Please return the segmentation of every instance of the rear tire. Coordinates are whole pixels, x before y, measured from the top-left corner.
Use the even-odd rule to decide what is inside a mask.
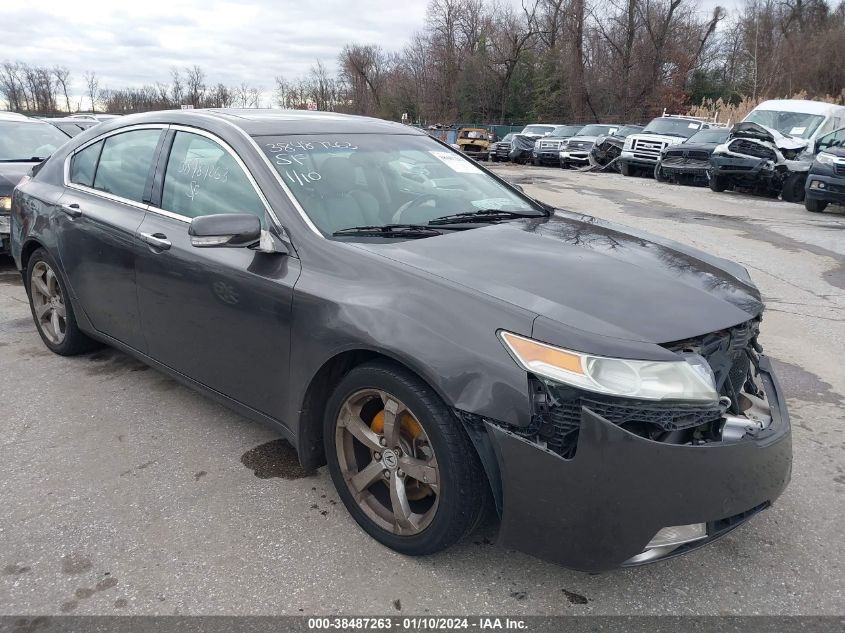
[[[805,197],[804,204],[806,210],[810,212],[817,213],[823,212],[826,208],[828,204],[826,201]]]
[[[725,191],[727,188],[727,183],[726,179],[722,176],[716,175],[711,175],[708,180],[709,188],[714,192],[720,193]]]
[[[340,497],[351,515],[365,532],[384,545],[406,555],[426,555],[449,547],[471,531],[477,524],[487,504],[489,489],[478,455],[460,423],[435,392],[414,374],[391,361],[376,361],[356,367],[341,380],[327,403],[324,420],[324,445],[330,474]],[[417,467],[416,475],[402,470],[411,466],[408,446],[420,451],[413,458],[430,465],[425,472],[437,482],[423,497],[411,499],[422,484],[423,470]],[[406,434],[412,428],[414,440],[409,443]],[[394,435],[390,428],[399,429]]]
[[[73,356],[99,347],[101,345],[82,333],[77,324],[72,304],[69,298],[64,280],[54,260],[44,248],[38,248],[28,260],[24,282],[31,310],[39,335],[49,350],[63,356]]]

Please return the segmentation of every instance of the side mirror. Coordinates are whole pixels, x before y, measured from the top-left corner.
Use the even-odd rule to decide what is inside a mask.
[[[260,219],[254,214],[232,214],[221,214],[196,217],[191,221],[188,232],[193,246],[202,248],[213,247],[249,247],[260,241],[262,231]]]

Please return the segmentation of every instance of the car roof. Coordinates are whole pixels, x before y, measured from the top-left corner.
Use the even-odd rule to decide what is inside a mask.
[[[13,112],[0,112],[0,120],[17,120],[15,121],[24,120],[29,120],[29,117],[19,113]]]
[[[821,115],[827,115],[837,111],[845,111],[845,106],[811,100],[795,99],[785,99],[783,100],[770,100],[760,103],[752,112],[757,110],[790,112]]]
[[[250,136],[335,133],[366,133],[426,135],[424,131],[410,126],[374,118],[327,112],[296,110],[264,109],[195,109],[191,110],[170,110],[128,115],[107,122],[108,129],[116,129],[123,126],[144,123],[167,123],[191,125],[202,127],[212,119],[225,122],[240,128]]]

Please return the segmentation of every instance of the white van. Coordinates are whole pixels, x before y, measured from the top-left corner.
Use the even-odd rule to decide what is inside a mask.
[[[744,118],[743,122],[752,122],[776,130],[783,134],[812,141],[835,130],[845,126],[845,106],[809,100],[768,100],[758,105]]]

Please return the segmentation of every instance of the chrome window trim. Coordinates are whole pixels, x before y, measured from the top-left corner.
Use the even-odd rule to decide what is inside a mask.
[[[323,239],[327,239],[325,235],[318,229],[282,178],[269,159],[252,136],[240,127],[223,117],[219,117],[205,112],[197,111],[193,111],[191,115],[206,117],[226,124],[233,128],[250,143],[266,165],[294,208],[299,213],[303,220],[315,235]]]
[[[112,136],[122,133],[145,129],[151,129],[166,130],[170,124],[136,124],[107,132],[97,136],[81,145],[68,154],[64,160],[63,167],[63,187],[76,190],[147,211],[150,205],[123,197],[70,181],[70,164],[75,155],[87,148]]]

